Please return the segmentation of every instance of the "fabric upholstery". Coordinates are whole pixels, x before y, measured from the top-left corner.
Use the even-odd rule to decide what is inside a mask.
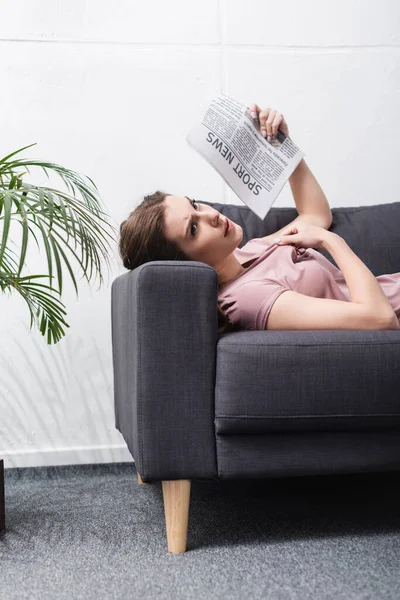
[[[318,330],[312,331],[270,330],[266,336],[264,331],[230,333],[222,336],[218,344],[215,398],[215,419],[216,433],[220,435],[256,434],[274,432],[353,431],[398,428],[400,438],[400,371],[398,367],[400,355],[400,330],[369,331],[347,330]]]
[[[354,432],[349,431],[337,432],[317,431],[311,434],[298,432],[286,433],[273,433],[266,435],[217,436],[218,471],[220,480],[255,478],[302,476],[393,471],[400,470],[400,435],[398,430],[377,430]]]
[[[125,440],[143,480],[164,478],[167,473],[169,479],[196,478],[213,478],[216,474],[216,460],[214,426],[215,359],[217,335],[217,314],[215,298],[218,282],[215,270],[200,262],[185,263],[170,261],[153,261],[116,278],[112,285],[112,337],[114,380],[115,423]]]

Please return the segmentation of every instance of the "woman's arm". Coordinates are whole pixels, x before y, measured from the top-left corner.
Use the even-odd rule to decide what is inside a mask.
[[[371,315],[376,317],[382,322],[382,326],[388,325],[392,329],[399,329],[400,327],[397,317],[390,302],[384,293],[379,283],[374,275],[355,253],[351,249],[343,238],[332,232],[327,231],[323,231],[323,248],[329,252],[342,272],[350,293],[351,298],[351,302],[365,305],[369,310]]]
[[[303,159],[302,159],[290,177],[289,181],[296,207],[298,213],[313,216],[325,218],[328,227],[332,224],[332,213],[327,199],[318,182]]]
[[[332,222],[332,214],[326,197],[317,181],[303,159],[302,159],[290,177],[289,181],[296,206],[297,212],[301,215],[307,215],[316,218],[318,222],[324,221],[328,229]],[[285,136],[290,139],[288,126],[282,114],[272,108],[267,107],[263,111],[256,103],[252,103],[247,109],[261,133],[268,141],[272,138],[277,135],[278,130]]]

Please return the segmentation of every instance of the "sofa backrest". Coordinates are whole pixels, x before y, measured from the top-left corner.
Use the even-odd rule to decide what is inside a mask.
[[[333,221],[329,230],[343,237],[351,248],[375,275],[387,274],[400,272],[400,202],[364,206],[331,208]],[[296,208],[284,207],[272,207],[263,221],[245,205],[239,205],[214,203],[198,200],[214,208],[242,227],[243,231],[243,238],[238,248],[243,247],[250,239],[269,235],[280,229],[295,219],[298,214]],[[336,266],[338,266],[329,253],[323,250],[317,250]]]

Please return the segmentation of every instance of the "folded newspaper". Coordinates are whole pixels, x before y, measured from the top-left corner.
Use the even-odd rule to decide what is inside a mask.
[[[304,156],[304,152],[278,130],[276,138],[273,142],[269,142],[261,135],[258,122],[254,122],[246,106],[228,96],[222,94],[209,105],[201,123],[193,127],[186,137],[187,143],[203,157],[221,176],[242,201],[263,220],[285,184]]]

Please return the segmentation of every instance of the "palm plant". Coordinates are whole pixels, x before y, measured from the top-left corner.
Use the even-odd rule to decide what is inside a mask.
[[[30,144],[0,159],[0,285],[3,292],[17,291],[28,304],[31,316],[30,329],[36,323],[43,336],[47,335],[47,344],[56,343],[65,335],[64,327],[69,327],[64,318],[66,311],[61,299],[63,278],[63,263],[67,267],[77,294],[78,290],[76,279],[65,250],[69,250],[83,269],[83,275],[89,283],[92,277],[99,275],[100,287],[103,281],[100,257],[104,258],[108,266],[111,247],[110,240],[114,240],[115,228],[108,220],[108,215],[101,208],[102,203],[96,186],[91,179],[59,165],[34,159],[15,158],[15,155],[36,144]],[[39,249],[39,244],[35,232],[40,234],[47,256],[48,274],[21,276],[26,257],[28,242],[33,236]],[[47,176],[49,170],[59,175],[67,187],[68,193],[48,187],[38,186],[24,182],[22,178],[32,165],[43,169]],[[23,227],[19,255],[9,248],[11,220],[17,220]],[[52,287],[54,265],[57,275],[57,287]],[[50,286],[36,281],[41,278],[49,278]],[[77,190],[81,193],[82,199],[76,197]]]

